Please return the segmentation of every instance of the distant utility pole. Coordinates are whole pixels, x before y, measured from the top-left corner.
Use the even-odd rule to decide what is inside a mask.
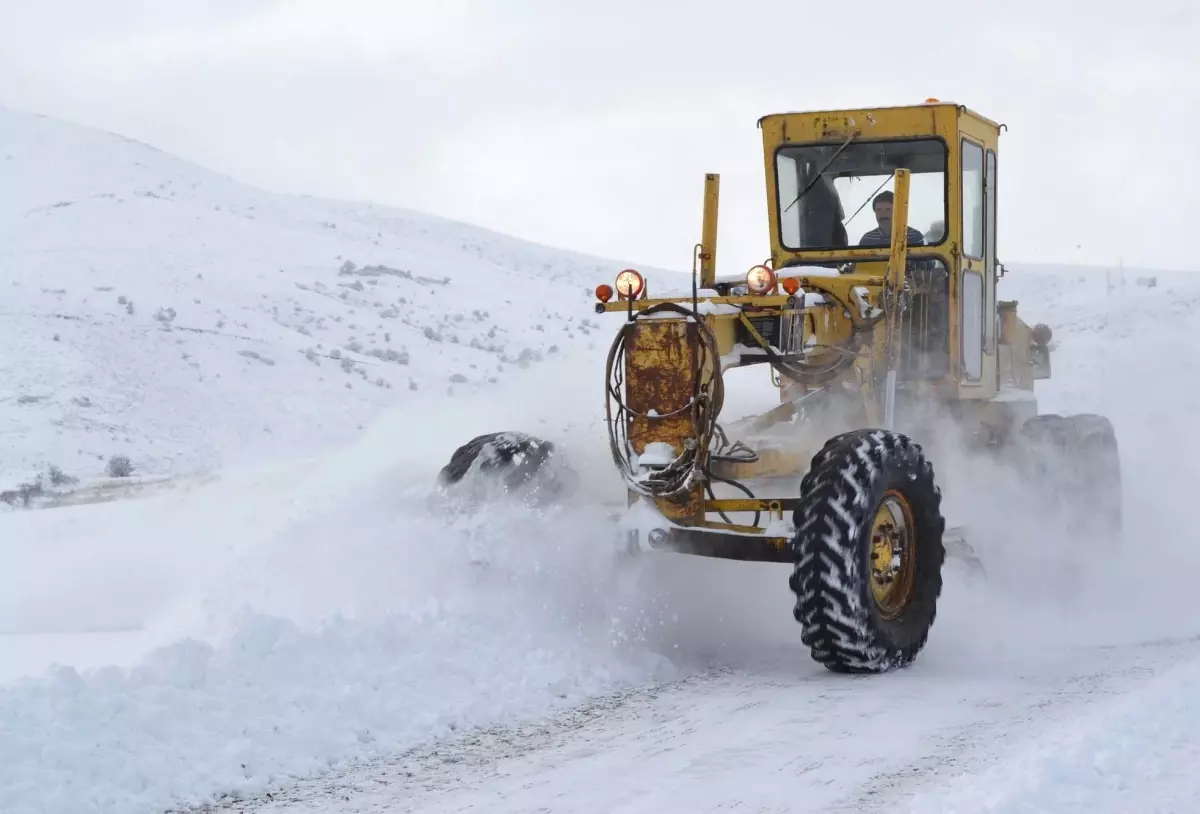
[[[1106,305],[1105,314],[1102,327],[1107,329],[1109,322],[1109,317],[1111,312],[1112,298],[1112,293],[1115,287],[1113,280],[1112,270],[1109,266],[1106,270]],[[1118,255],[1118,279],[1119,285],[1123,290],[1125,286],[1125,276],[1123,260],[1123,255]]]

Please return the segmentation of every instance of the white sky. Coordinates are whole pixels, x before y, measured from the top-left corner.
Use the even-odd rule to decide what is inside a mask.
[[[453,217],[538,241],[641,263],[687,268],[699,231],[703,172],[723,174],[718,267],[730,274],[767,257],[759,116],[772,111],[917,103],[930,96],[963,103],[1007,125],[1000,152],[1000,258],[1200,269],[1186,242],[1200,223],[1200,14],[1189,0],[1124,3],[1057,0],[989,0],[985,2],[860,2],[621,0],[588,3],[565,0],[47,0],[36,3],[0,0],[0,102],[119,132],[271,190],[377,201]],[[850,230],[856,235],[873,220],[865,211]]]

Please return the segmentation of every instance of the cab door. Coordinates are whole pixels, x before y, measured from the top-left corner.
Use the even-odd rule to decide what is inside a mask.
[[[989,258],[989,242],[986,237],[987,216],[985,178],[985,151],[982,145],[964,137],[961,143],[961,204],[962,244],[960,248],[960,342],[963,378],[967,384],[981,383],[987,329],[985,316],[987,296],[994,296],[994,279],[990,287],[987,282],[993,275],[988,272],[994,269],[994,244]]]
[[[989,148],[986,154],[985,183],[985,253],[984,344],[984,353],[991,355],[997,353],[998,313],[996,307],[996,294],[998,265],[997,250],[997,156],[995,150]]]

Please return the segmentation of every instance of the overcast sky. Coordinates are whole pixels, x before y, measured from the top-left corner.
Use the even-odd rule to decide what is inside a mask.
[[[531,239],[634,262],[686,268],[699,234],[703,172],[723,174],[719,270],[731,274],[768,255],[759,115],[777,111],[915,103],[931,96],[963,103],[1008,126],[1000,150],[1000,258],[1200,269],[1188,241],[1200,231],[1200,15],[1188,0],[1148,0],[1138,3],[995,0],[980,3],[620,0],[587,3],[569,0],[45,0],[35,3],[0,0],[0,102],[113,130],[272,190],[378,201],[465,220]]]

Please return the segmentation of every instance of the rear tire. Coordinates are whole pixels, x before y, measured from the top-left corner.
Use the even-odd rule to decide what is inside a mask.
[[[1108,419],[1099,415],[1081,414],[1070,417],[1075,427],[1081,478],[1078,484],[1081,496],[1087,495],[1086,509],[1082,521],[1086,530],[1101,536],[1112,544],[1118,544],[1123,534],[1123,490],[1119,449],[1114,427]]]
[[[1028,419],[1020,429],[1021,455],[1024,472],[1044,508],[1054,508],[1080,537],[1100,541],[1111,547],[1117,545],[1121,539],[1123,522],[1121,466],[1118,443],[1112,423],[1105,417],[1092,414],[1070,415],[1042,414]]]
[[[882,430],[859,430],[833,437],[815,457],[802,483],[802,502],[794,517],[796,532],[792,542],[793,570],[789,583],[796,597],[794,616],[801,626],[801,638],[817,662],[838,673],[880,673],[909,665],[925,645],[934,621],[941,590],[945,521],[941,513],[941,494],[922,448],[905,435]],[[883,517],[885,507],[897,510],[892,517]],[[879,572],[890,566],[896,570],[890,576]]]

